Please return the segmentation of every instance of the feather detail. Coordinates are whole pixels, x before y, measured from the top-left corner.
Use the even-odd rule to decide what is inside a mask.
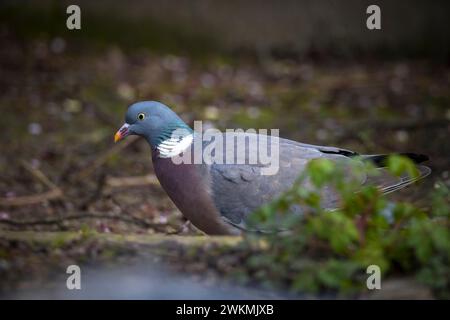
[[[164,140],[157,145],[157,149],[159,152],[159,157],[164,158],[169,158],[178,155],[187,149],[192,144],[193,140],[193,134],[189,134],[189,135],[177,137],[172,137],[168,139]]]

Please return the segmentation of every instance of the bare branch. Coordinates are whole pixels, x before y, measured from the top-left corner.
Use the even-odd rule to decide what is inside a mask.
[[[25,161],[21,161],[24,168],[32,174],[36,178],[40,181],[50,189],[49,191],[43,193],[26,196],[13,197],[9,198],[0,198],[0,206],[21,206],[37,204],[45,201],[57,199],[63,197],[63,193],[61,189],[52,182],[40,169],[34,168]]]
[[[24,196],[7,198],[0,198],[0,206],[23,206],[37,204],[46,201],[61,198],[63,194],[60,189],[55,189],[42,193],[28,196]]]
[[[113,146],[113,147],[109,149],[103,154],[99,156],[88,166],[81,170],[77,176],[77,180],[81,180],[86,177],[91,175],[96,169],[102,165],[114,154],[125,148],[138,140],[138,136],[128,136],[127,139]]]
[[[158,180],[155,175],[151,174],[143,176],[125,177],[108,177],[106,181],[106,184],[110,187],[114,188],[123,187],[143,186],[146,185],[160,185]]]
[[[58,218],[23,221],[11,220],[8,219],[0,220],[0,224],[4,224],[15,227],[27,227],[43,225],[59,225],[66,221],[74,220],[89,219],[107,219],[112,220],[121,221],[139,226],[145,228],[161,230],[169,225],[165,224],[161,224],[151,223],[145,220],[136,217],[123,215],[123,216],[103,214],[96,214],[87,212],[85,213],[77,213]]]

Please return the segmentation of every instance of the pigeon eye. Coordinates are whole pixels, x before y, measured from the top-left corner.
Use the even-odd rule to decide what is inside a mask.
[[[139,121],[140,120],[144,120],[146,116],[145,115],[144,113],[139,113],[137,117]]]

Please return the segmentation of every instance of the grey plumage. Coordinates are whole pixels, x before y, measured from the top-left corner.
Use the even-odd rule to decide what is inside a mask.
[[[285,191],[291,188],[298,176],[303,172],[310,161],[314,159],[323,158],[335,161],[352,163],[356,166],[363,158],[367,161],[374,157],[383,157],[382,155],[360,156],[355,152],[343,149],[305,144],[281,138],[279,139],[280,155],[279,171],[275,176],[261,175],[261,164],[252,165],[248,164],[235,165],[219,164],[212,164],[209,169],[212,180],[211,184],[212,188],[214,201],[220,213],[226,221],[242,229],[246,229],[249,215],[262,205],[271,201]],[[398,177],[392,175],[383,167],[378,168],[379,174],[375,176],[361,176],[361,185],[368,184],[374,184],[384,193],[389,193],[400,189],[430,174],[430,168],[418,164],[419,175],[416,179],[408,176]],[[324,188],[322,195],[322,206],[326,209],[332,209],[337,208],[338,196],[331,188]],[[294,205],[291,209],[292,214],[301,214],[301,207]],[[302,187],[309,188],[307,180]]]

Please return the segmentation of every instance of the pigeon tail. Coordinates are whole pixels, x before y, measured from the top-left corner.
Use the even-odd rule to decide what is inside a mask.
[[[431,173],[431,169],[429,167],[419,164],[428,160],[428,156],[422,154],[408,153],[399,153],[397,154],[411,159],[415,163],[418,171],[418,176],[412,177],[407,174],[398,177],[391,174],[386,170],[387,160],[390,154],[367,155],[363,155],[362,158],[375,164],[379,169],[380,174],[376,177],[371,177],[368,179],[370,183],[376,184],[383,193],[386,194],[399,190],[420,180],[426,177]]]

